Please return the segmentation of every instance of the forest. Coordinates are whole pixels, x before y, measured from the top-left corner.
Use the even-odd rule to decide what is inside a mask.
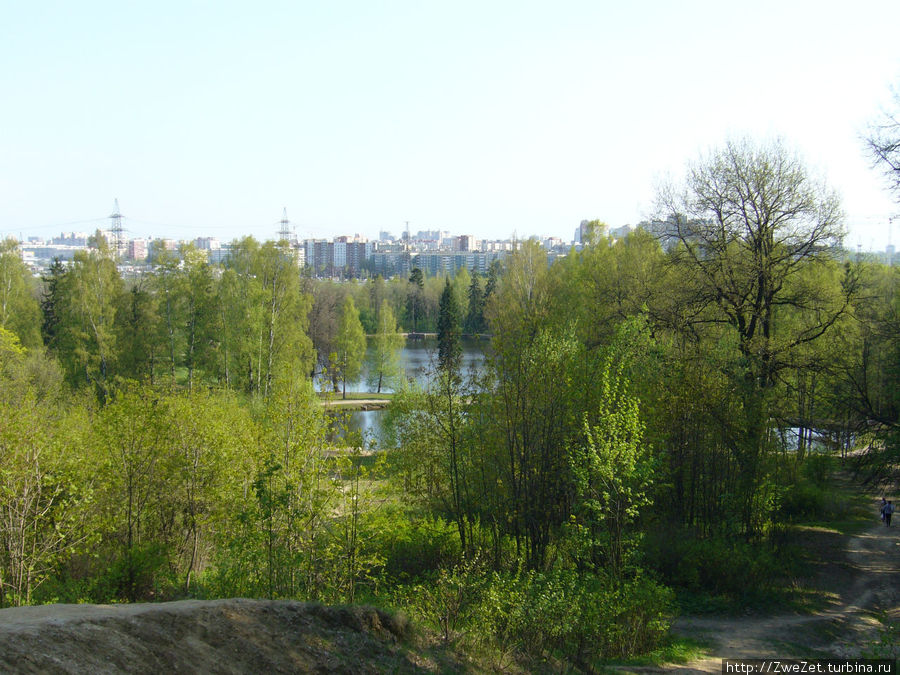
[[[285,244],[240,239],[225,264],[212,265],[189,244],[176,251],[157,250],[153,271],[126,280],[101,234],[69,263],[56,262],[41,279],[33,279],[11,239],[0,248],[0,607],[53,602],[126,602],[225,597],[295,598],[330,603],[371,603],[407,612],[449,641],[468,641],[484,652],[530,664],[553,658],[587,668],[598,660],[645,653],[665,643],[672,618],[697,599],[727,607],[787,598],[786,580],[794,571],[790,525],[829,510],[828,475],[841,466],[874,488],[896,486],[900,431],[900,269],[845,253],[840,200],[783,143],[730,142],[689,166],[682,181],[659,190],[659,229],[612,240],[602,222],[594,220],[587,245],[549,266],[543,248],[528,240],[484,278],[462,269],[454,278],[378,278],[337,283],[306,278]],[[394,448],[373,453],[361,439],[333,440],[341,416],[327,415],[321,401],[344,396],[346,381],[358,377],[366,357],[372,390],[393,387],[387,422]],[[409,382],[397,365],[398,332],[436,331],[438,342],[428,386]],[[486,334],[484,366],[472,372],[460,366],[461,335]]]

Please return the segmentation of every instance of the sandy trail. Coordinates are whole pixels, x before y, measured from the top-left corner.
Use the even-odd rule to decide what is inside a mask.
[[[834,658],[858,656],[867,643],[876,639],[879,624],[873,615],[884,613],[892,623],[900,619],[900,524],[895,522],[890,529],[876,521],[866,532],[846,539],[846,559],[852,581],[846,585],[832,608],[814,615],[787,614],[761,617],[731,618],[703,617],[682,617],[675,622],[674,631],[679,634],[712,642],[714,646],[707,658],[682,665],[649,670],[673,672],[720,673],[722,658]]]

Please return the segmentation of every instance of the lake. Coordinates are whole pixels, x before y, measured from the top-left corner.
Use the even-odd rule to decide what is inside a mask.
[[[437,340],[433,338],[412,340],[408,339],[400,354],[400,363],[408,380],[416,382],[423,387],[427,385],[434,370],[434,364],[437,358]],[[371,410],[350,412],[347,424],[349,432],[361,432],[368,442],[374,441],[376,448],[380,447],[381,420],[385,410]],[[475,340],[463,339],[462,344],[462,368],[464,372],[480,367],[484,360],[484,351],[491,343],[486,340]],[[364,371],[357,380],[347,383],[347,393],[375,393],[375,388],[368,385],[368,373]],[[391,393],[395,390],[387,383],[382,383],[382,393]],[[317,377],[316,388],[322,390],[322,381]],[[368,349],[372,350],[371,339]]]

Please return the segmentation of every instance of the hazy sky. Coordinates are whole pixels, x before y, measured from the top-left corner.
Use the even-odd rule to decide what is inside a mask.
[[[0,4],[0,234],[39,235],[104,227],[117,197],[130,236],[275,236],[284,206],[300,238],[389,231],[441,229],[493,238],[542,234],[570,239],[579,220],[599,218],[615,227],[651,216],[656,183],[713,146],[738,135],[781,136],[843,195],[852,246],[885,246],[888,217],[900,211],[863,153],[860,137],[900,82],[900,1],[751,2],[462,1],[174,2],[33,1]],[[900,240],[900,217],[892,240]]]

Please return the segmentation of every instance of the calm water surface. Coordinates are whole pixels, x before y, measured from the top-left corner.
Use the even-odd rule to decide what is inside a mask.
[[[425,339],[423,340],[408,340],[400,355],[400,363],[408,380],[417,382],[421,386],[427,385],[437,357],[437,339]],[[360,432],[363,436],[366,445],[373,444],[377,448],[382,447],[381,426],[384,410],[346,412],[347,433]],[[480,367],[484,360],[484,349],[491,344],[487,341],[462,340],[462,367],[465,372]],[[368,383],[368,373],[364,372],[356,381],[347,383],[347,392],[362,393],[374,393],[376,389]],[[392,393],[394,390],[388,382],[382,382],[382,393]],[[321,389],[322,383],[317,381],[317,389]],[[373,349],[370,341],[369,350]]]

